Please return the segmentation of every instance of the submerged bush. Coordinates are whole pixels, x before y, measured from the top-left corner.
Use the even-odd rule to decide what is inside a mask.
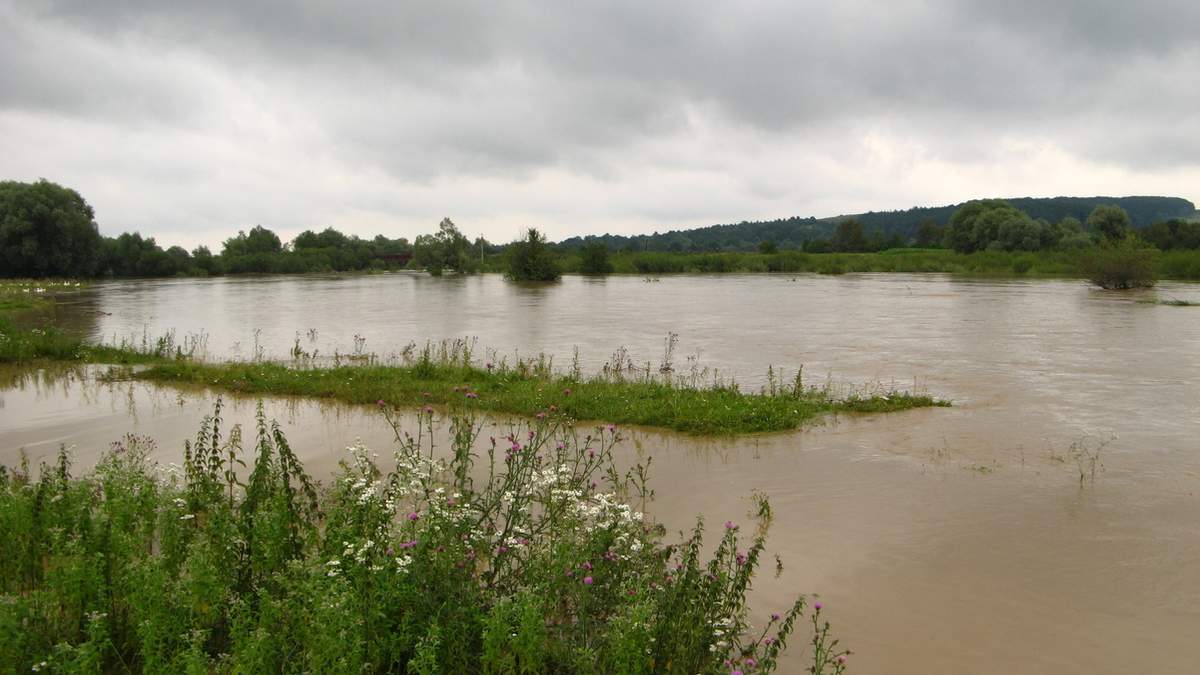
[[[682,543],[665,544],[663,530],[639,512],[648,495],[645,466],[618,473],[611,454],[618,435],[612,426],[581,437],[551,411],[474,451],[482,426],[466,413],[450,421],[451,448],[435,451],[431,410],[420,413],[415,438],[401,429],[392,410],[382,409],[396,431],[395,468],[386,472],[364,446],[351,447],[330,487],[322,490],[306,475],[279,428],[259,413],[253,463],[245,473],[238,427],[222,435],[219,401],[215,415],[205,420],[180,469],[150,464],[151,442],[134,436],[116,444],[91,473],[75,478],[66,452],[35,479],[26,465],[0,473],[0,662],[17,671],[120,672],[770,672],[805,609],[803,598],[753,631],[744,598],[762,551],[771,511],[764,501],[748,543],[737,525],[726,523],[712,557],[705,557],[700,523]],[[842,672],[846,658],[814,604],[807,651],[813,673]]]
[[[1156,249],[1148,246],[1135,237],[1129,237],[1119,240],[1107,240],[1100,246],[1083,254],[1080,267],[1092,283],[1105,289],[1124,289],[1154,286],[1156,279],[1156,266],[1159,253]]]

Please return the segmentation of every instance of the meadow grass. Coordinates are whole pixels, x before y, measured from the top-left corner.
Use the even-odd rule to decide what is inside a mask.
[[[399,428],[400,413],[389,406],[379,408],[395,429],[394,470],[384,473],[370,449],[351,446],[330,485],[324,488],[308,476],[277,425],[266,421],[261,408],[244,453],[241,428],[223,429],[220,402],[185,449],[183,467],[152,465],[153,441],[131,435],[111,447],[93,471],[77,477],[67,452],[36,472],[25,464],[0,470],[0,662],[13,672],[133,673],[352,672],[460,673],[757,673],[774,671],[795,629],[804,628],[803,658],[809,673],[843,673],[849,652],[839,647],[817,604],[799,597],[752,626],[745,596],[761,558],[772,516],[768,502],[757,498],[755,518],[744,527],[731,521],[718,528],[716,547],[704,545],[702,521],[675,541],[642,513],[650,496],[645,465],[620,472],[611,453],[620,433],[611,427],[580,435],[560,413],[511,427],[503,439],[480,440],[483,426],[468,412],[454,413],[449,422],[451,448],[435,452],[433,414],[420,412],[412,432]]]

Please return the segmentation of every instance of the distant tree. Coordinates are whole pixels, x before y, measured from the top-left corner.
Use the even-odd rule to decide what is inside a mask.
[[[835,230],[831,246],[834,251],[845,252],[860,252],[866,250],[867,243],[861,222],[852,218],[839,222]]]
[[[1088,225],[1099,234],[1102,239],[1113,241],[1125,239],[1130,231],[1131,223],[1128,213],[1120,206],[1108,204],[1098,206],[1092,211],[1087,220]]]
[[[830,253],[833,249],[830,240],[820,238],[805,241],[802,247],[803,251],[810,253]]]
[[[608,248],[602,241],[593,240],[584,244],[581,250],[581,264],[580,271],[584,274],[607,274],[613,272],[613,266],[609,258]]]
[[[1155,223],[1139,231],[1138,236],[1162,250],[1183,249],[1200,249],[1200,222],[1190,221],[1179,219],[1173,219]]]
[[[760,254],[774,254],[778,252],[778,244],[773,240],[768,239],[760,242],[757,247]]]
[[[219,261],[211,252],[207,246],[197,246],[191,253],[193,261],[194,269],[205,275],[214,275],[220,273]]]
[[[1039,225],[1023,212],[1002,200],[991,199],[968,202],[954,213],[945,229],[944,245],[962,253],[969,253],[980,250],[1034,250],[1040,247],[1041,236]]]
[[[561,275],[554,253],[547,244],[544,236],[534,228],[527,229],[526,237],[510,244],[507,250],[507,269],[506,276],[510,279],[518,281],[556,281]]]
[[[939,226],[936,220],[927,217],[921,221],[918,226],[916,234],[915,245],[920,248],[932,248],[940,246],[944,233],[943,227]]]
[[[461,233],[449,218],[445,218],[440,222],[437,234],[421,235],[416,238],[413,249],[413,261],[416,266],[423,268],[435,276],[447,269],[466,274],[474,273],[479,269],[478,252],[474,251],[470,241]]]
[[[0,181],[0,276],[23,277],[65,276],[86,277],[93,275],[101,264],[102,242],[92,209],[79,193],[43,179],[33,183]]]

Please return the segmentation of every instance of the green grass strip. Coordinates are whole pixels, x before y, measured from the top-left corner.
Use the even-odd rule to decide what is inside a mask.
[[[913,408],[950,405],[928,396],[902,392],[890,392],[837,398],[820,389],[775,395],[744,393],[731,387],[699,388],[675,386],[659,381],[590,379],[581,381],[564,377],[493,373],[480,368],[424,363],[408,366],[349,366],[326,368],[295,368],[275,363],[244,363],[210,364],[184,361],[158,364],[134,374],[137,378],[151,381],[216,387],[244,394],[271,394],[333,399],[349,403],[369,404],[381,401],[395,406],[463,405],[485,411],[534,416],[555,406],[557,412],[579,419],[658,427],[696,434],[730,434],[792,430],[822,414],[833,412],[889,412]]]

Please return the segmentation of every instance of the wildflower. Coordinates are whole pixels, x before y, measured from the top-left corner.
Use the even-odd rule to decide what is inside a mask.
[[[814,609],[819,612],[822,608],[822,603],[818,602],[817,601],[814,605]]]
[[[188,513],[190,514],[185,514],[180,517],[180,520],[184,521],[194,519],[196,515]]]
[[[842,664],[846,663],[847,659],[846,655],[839,655],[837,658],[837,663]]]
[[[467,392],[465,396],[469,399],[476,399],[478,398],[478,394],[472,391],[471,392]]]
[[[546,414],[544,412],[540,412],[535,415],[536,419],[540,420],[544,420],[546,418]]]
[[[772,621],[779,621],[781,617],[780,614],[776,613],[772,613],[771,616]]]
[[[727,521],[725,524],[725,528],[730,531],[735,530],[739,527],[731,521]]]
[[[381,407],[383,407],[386,405],[384,400],[383,399],[379,399],[377,402],[377,405]]]
[[[490,371],[491,370],[492,370],[494,366],[493,363],[489,362],[485,364],[486,369]]]
[[[419,519],[419,514],[415,512],[412,512],[408,514],[408,520],[411,521],[415,521]]]
[[[563,390],[563,395],[566,396],[570,396],[572,391],[570,388],[567,388]]]
[[[589,576],[585,576],[583,580],[584,585],[589,586],[593,585],[594,582],[593,577]]]
[[[557,411],[557,407],[553,404],[549,406],[549,411],[552,413]]]
[[[432,406],[427,405],[426,407],[425,405],[424,412],[427,414],[432,414],[434,411],[432,407]]]
[[[745,661],[746,666],[753,668],[757,665],[757,660],[752,657],[748,657]]]
[[[582,566],[585,570],[590,571],[593,569],[593,565],[589,562],[585,562]]]

